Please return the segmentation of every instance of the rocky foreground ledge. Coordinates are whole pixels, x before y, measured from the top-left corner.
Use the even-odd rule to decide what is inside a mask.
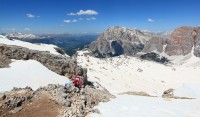
[[[105,102],[109,101],[110,98],[114,98],[115,97],[108,92],[103,90],[97,89],[91,86],[86,86],[78,92],[76,92],[76,88],[73,86],[67,88],[61,85],[55,85],[49,84],[48,86],[39,88],[35,91],[33,91],[30,87],[22,88],[13,88],[13,90],[6,92],[0,94],[0,117],[17,117],[15,116],[22,117],[32,116],[35,117],[54,117],[58,116],[67,117],[83,117],[90,113],[96,112],[98,113],[99,111],[92,108],[97,105],[98,105],[99,102]]]

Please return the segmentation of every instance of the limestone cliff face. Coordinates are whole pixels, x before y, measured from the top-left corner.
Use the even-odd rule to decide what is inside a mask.
[[[150,40],[145,43],[143,51],[144,52],[148,53],[149,52],[156,51],[162,53],[164,49],[163,46],[164,45],[167,43],[165,42],[163,37],[152,37]]]
[[[152,33],[144,32],[140,31],[140,30],[124,28],[125,27],[112,27],[110,28],[99,36],[96,41],[92,42],[89,46],[89,48],[93,53],[96,57],[109,57],[116,56],[124,54],[129,55],[133,55],[139,52],[143,49],[144,45],[153,35]]]
[[[200,57],[200,27],[197,27],[193,30],[195,31],[194,34],[195,34],[194,39],[194,55],[198,57]]]
[[[178,28],[172,33],[170,40],[169,38],[169,40],[166,48],[165,51],[168,55],[184,55],[189,54],[192,50],[194,43],[194,38],[196,34],[194,30],[195,29],[191,27],[187,27],[186,26]]]

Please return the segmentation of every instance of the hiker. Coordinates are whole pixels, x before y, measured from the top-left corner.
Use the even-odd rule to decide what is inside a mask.
[[[76,75],[76,76],[73,80],[74,86],[79,88],[80,90],[83,86],[83,77]]]

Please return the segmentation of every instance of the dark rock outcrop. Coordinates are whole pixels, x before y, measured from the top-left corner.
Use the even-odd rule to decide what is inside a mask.
[[[165,57],[159,55],[159,54],[152,52],[145,54],[140,56],[140,58],[144,60],[148,60],[161,63],[167,63],[170,61]]]
[[[118,56],[124,54],[129,55],[133,55],[139,52],[143,49],[144,45],[145,42],[151,38],[153,34],[151,33],[143,32],[139,30],[134,29],[130,29],[122,27],[112,27],[110,28],[99,36],[96,41],[92,42],[89,46],[89,50],[91,50],[93,55],[97,57],[107,57]]]
[[[87,70],[82,68],[81,67],[77,65],[76,60],[72,60],[71,58],[68,58],[61,56],[50,54],[50,52],[33,50],[28,49],[23,47],[15,46],[0,44],[0,53],[4,56],[8,58],[7,60],[13,59],[20,60],[26,60],[31,59],[39,61],[41,63],[49,69],[61,75],[74,75],[79,74],[79,75],[84,77],[85,79],[85,83],[87,80]]]

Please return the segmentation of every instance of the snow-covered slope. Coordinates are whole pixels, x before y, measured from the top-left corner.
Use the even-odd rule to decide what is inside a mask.
[[[62,55],[56,51],[55,48],[59,48],[57,46],[49,44],[33,44],[31,43],[18,40],[10,40],[8,39],[4,36],[0,35],[0,44],[13,45],[24,47],[34,50],[44,51],[48,51],[53,54],[58,55]],[[66,56],[68,56],[67,54]]]
[[[184,65],[174,65],[168,66],[150,61],[142,61],[134,57],[122,56],[104,59],[100,59],[89,56],[86,57],[82,54],[85,52],[79,52],[78,55],[77,59],[79,64],[84,67],[88,68],[88,79],[95,82],[98,82],[112,93],[116,94],[128,91],[143,91],[152,95],[159,96],[161,96],[163,92],[164,91],[170,88],[174,88],[175,89],[180,87],[186,84],[200,84],[200,78],[197,76],[200,76],[200,67],[190,66],[185,67]],[[194,62],[196,63],[198,58],[196,58]],[[192,60],[191,62],[190,60],[190,64],[192,64]],[[191,60],[195,59],[191,58]]]
[[[34,90],[40,87],[41,86],[45,86],[49,84],[60,84],[64,85],[68,80],[68,78],[63,76],[61,76],[51,71],[44,66],[40,63],[34,60],[22,61],[24,60],[17,60],[10,64],[10,68],[1,68],[0,71],[0,92],[2,91],[6,91],[10,90],[14,87],[24,87],[28,86],[34,89]]]
[[[88,116],[95,117],[135,117],[171,117],[169,116],[178,117],[200,117],[200,77],[200,68],[198,64],[200,61],[200,59],[194,56],[184,56],[174,57],[170,58],[173,64],[169,65],[165,65],[146,60],[142,61],[134,57],[123,56],[115,57],[104,59],[95,58],[88,55],[86,51],[79,51],[77,58],[78,64],[84,67],[88,68],[88,80],[95,82],[97,82],[117,97],[111,101],[107,103],[102,103],[97,107],[100,111],[101,114],[92,114]],[[196,99],[172,99],[168,100],[161,98],[163,92],[170,88],[175,89],[174,94],[176,96],[192,98]],[[119,95],[119,93],[128,92],[140,92],[142,91],[157,97],[146,97],[130,95]],[[179,61],[181,63],[176,63]]]
[[[107,103],[101,103],[98,107],[99,111],[100,109],[100,114],[92,114],[88,117],[199,117],[200,115],[200,100],[167,100],[162,98],[150,97],[131,96],[127,95],[121,95]]]

